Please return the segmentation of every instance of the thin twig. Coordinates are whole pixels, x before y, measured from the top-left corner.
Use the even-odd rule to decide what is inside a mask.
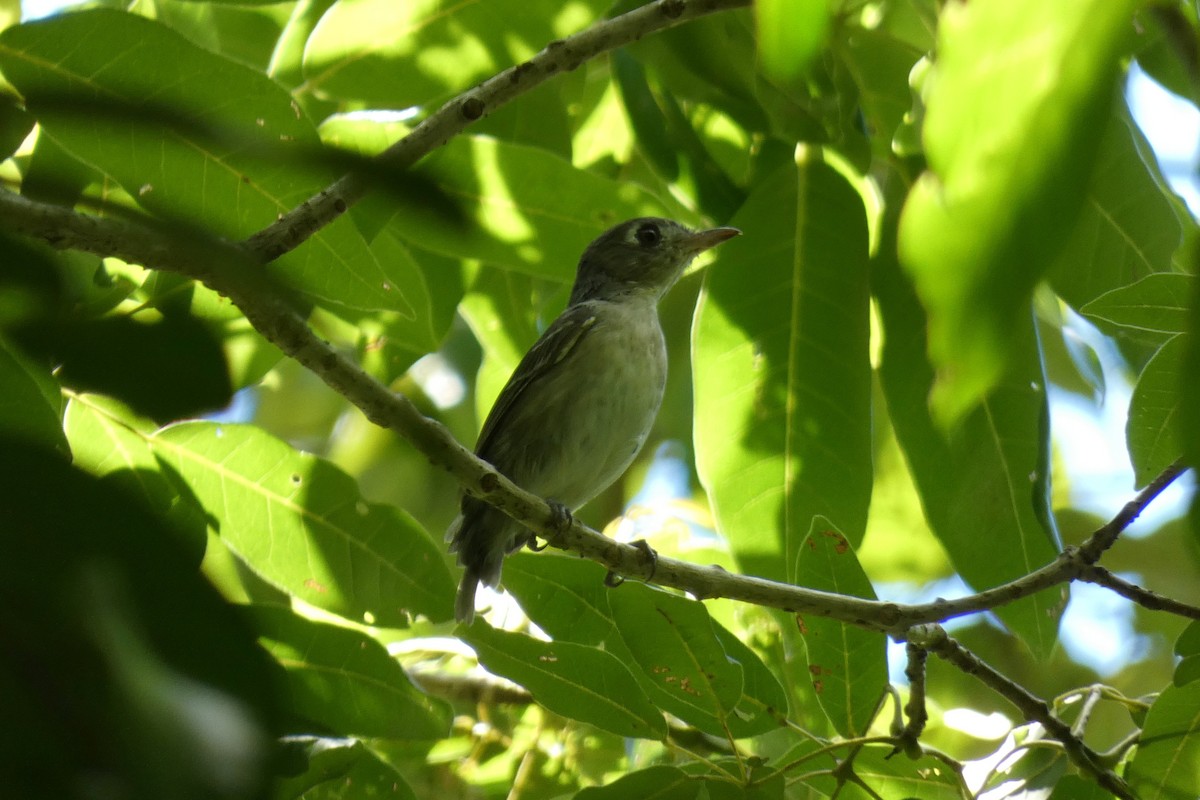
[[[1135,795],[1123,779],[1104,766],[1102,758],[1075,735],[1070,726],[1055,716],[1047,703],[994,669],[951,637],[938,625],[924,625],[910,632],[910,642],[928,650],[967,674],[973,676],[1016,706],[1025,719],[1040,723],[1050,736],[1062,744],[1069,758],[1080,769],[1093,776],[1099,785],[1123,800],[1135,800]]]
[[[1089,573],[1095,563],[1147,506],[1188,468],[1180,459],[1168,467],[1130,501],[1108,522],[1099,528],[1080,546],[1067,548],[1052,562],[1018,579],[965,597],[952,600],[939,599],[928,603],[904,606],[898,626],[912,626],[935,622],[941,622],[957,617],[994,609],[1051,587],[1078,579]]]
[[[712,13],[750,5],[750,0],[658,0],[614,18],[596,24],[565,39],[553,41],[529,60],[504,71],[452,99],[376,158],[391,171],[406,169],[460,133],[473,123],[561,72],[571,71],[596,56],[629,44],[645,36]],[[244,246],[254,259],[263,263],[271,261],[292,250],[343,213],[363,196],[372,183],[366,171],[358,170],[348,174],[246,240]]]
[[[1148,609],[1164,611],[1183,617],[1193,619],[1200,619],[1200,608],[1161,595],[1120,578],[1108,570],[1097,565],[1092,565],[1079,575],[1080,580],[1107,588]]]

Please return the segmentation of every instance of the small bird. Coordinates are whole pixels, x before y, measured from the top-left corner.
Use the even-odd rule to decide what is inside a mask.
[[[661,403],[666,380],[667,354],[656,307],[695,256],[741,233],[729,226],[694,232],[678,222],[659,218],[637,218],[611,228],[585,248],[567,306],[523,358],[489,412],[474,452],[519,486],[572,512],[612,484],[628,467],[645,442]],[[465,570],[455,602],[455,619],[468,625],[473,620],[477,584],[498,585],[504,556],[534,541],[534,534],[502,512],[477,499],[464,495],[460,513],[447,532],[449,547]]]

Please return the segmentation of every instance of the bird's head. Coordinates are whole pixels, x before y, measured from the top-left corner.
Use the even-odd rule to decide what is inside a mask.
[[[588,246],[581,258],[569,304],[596,299],[612,300],[627,296],[646,295],[658,298],[670,288],[695,256],[739,234],[739,230],[728,227],[694,231],[679,223],[668,219],[647,217],[630,220],[617,225],[602,234]]]

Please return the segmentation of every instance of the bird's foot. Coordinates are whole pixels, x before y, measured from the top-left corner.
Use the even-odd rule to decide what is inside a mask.
[[[552,529],[552,536],[547,538],[540,545],[536,536],[532,536],[527,544],[528,548],[536,552],[540,552],[550,545],[551,539],[566,532],[573,523],[573,516],[569,508],[560,502],[553,500],[546,500],[551,510],[551,518],[550,525]]]
[[[658,557],[656,553],[645,540],[636,540],[630,544],[641,551],[645,560],[649,565],[650,571],[646,578],[646,582],[653,580],[658,564]]]
[[[570,528],[574,520],[572,513],[567,506],[555,500],[546,500],[551,510],[551,525],[555,534],[563,534]]]
[[[631,545],[641,551],[645,560],[649,563],[650,569],[649,575],[646,577],[646,581],[652,580],[656,572],[658,559],[657,554],[649,545],[645,540],[637,540],[631,543]],[[610,588],[616,588],[625,582],[625,578],[619,575],[610,569],[604,579],[604,585]]]

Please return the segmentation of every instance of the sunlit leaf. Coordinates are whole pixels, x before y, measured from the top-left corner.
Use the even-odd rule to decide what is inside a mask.
[[[607,4],[589,0],[564,6],[554,0],[500,0],[484,3],[464,3],[447,0],[420,0],[398,3],[387,0],[340,0],[322,18],[305,48],[304,65],[309,90],[344,99],[363,101],[377,107],[402,109],[427,105],[534,55],[552,40],[562,38],[588,25]]]
[[[195,422],[166,427],[149,440],[156,454],[176,470],[215,519],[223,541],[254,570],[275,585],[313,605],[357,621],[369,621],[384,626],[404,627],[417,612],[441,621],[450,618],[454,585],[439,547],[416,521],[395,507],[366,502],[351,477],[327,461],[297,451],[255,427]]]
[[[884,226],[885,237],[871,278],[884,330],[880,377],[894,429],[913,476],[929,523],[957,570],[971,586],[981,589],[1019,578],[1054,558],[1060,546],[1050,507],[1049,434],[1046,377],[1042,369],[1032,314],[1008,331],[1014,356],[998,387],[949,435],[934,422],[928,401],[935,374],[926,354],[927,319],[910,282],[895,262],[886,240],[894,234],[894,221]],[[997,608],[998,616],[1042,656],[1048,655],[1056,643],[1057,621],[1065,598],[1052,591]]]
[[[888,678],[885,635],[858,628],[836,620],[806,614],[799,624],[806,650],[809,675],[816,698],[839,733],[847,737],[864,736],[883,697]],[[854,550],[844,536],[825,519],[818,515],[797,557],[796,581],[807,588],[876,600],[874,589],[855,556]]]
[[[319,143],[312,125],[281,87],[247,66],[199,48],[165,26],[135,15],[108,9],[94,9],[19,25],[0,34],[0,67],[22,94],[44,131],[75,156],[114,179],[145,208],[180,226],[182,236],[194,225],[213,235],[236,239],[256,231],[321,189],[331,174],[320,165]],[[377,260],[347,219],[324,228],[304,245],[275,264],[272,272],[284,282],[336,307],[388,309],[409,313],[399,284],[386,265]]]
[[[732,221],[744,234],[722,247],[717,265],[711,268],[696,312],[693,341],[697,463],[722,531],[745,570],[776,579],[791,579],[797,553],[817,513],[829,517],[854,543],[862,540],[871,488],[870,371],[868,356],[867,233],[862,201],[847,180],[813,151],[761,183]]]
[[[1133,0],[1073,0],[1053,3],[1022,0],[1008,3],[954,3],[946,6],[940,22],[936,72],[927,101],[923,141],[930,169],[918,181],[906,202],[899,241],[901,256],[929,313],[929,351],[940,376],[932,400],[941,425],[956,423],[996,385],[1011,354],[1010,332],[1085,203],[1082,191],[1093,169],[1116,77],[1116,65],[1136,4]]]

